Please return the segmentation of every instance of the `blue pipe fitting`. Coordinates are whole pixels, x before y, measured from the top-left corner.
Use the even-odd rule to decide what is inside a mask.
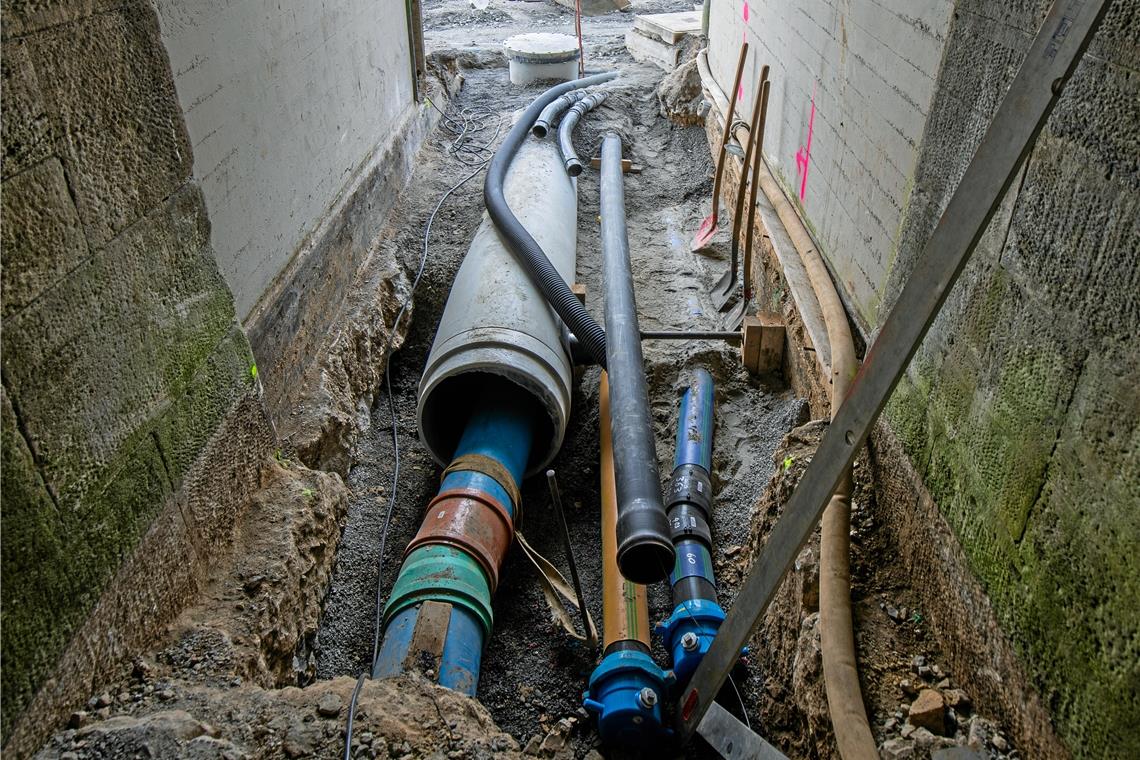
[[[669,618],[659,625],[656,630],[662,637],[667,650],[671,653],[675,677],[679,683],[686,683],[709,649],[725,617],[725,612],[715,600],[693,599],[678,604]]]
[[[671,736],[672,732],[665,727],[662,707],[669,689],[674,681],[673,675],[657,666],[649,654],[637,649],[624,649],[606,655],[592,673],[584,697],[584,707],[596,716],[599,734],[604,744],[629,749],[641,748]]]

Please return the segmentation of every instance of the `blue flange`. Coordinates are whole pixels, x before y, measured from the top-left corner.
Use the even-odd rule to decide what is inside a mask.
[[[725,611],[714,600],[692,599],[677,606],[669,618],[657,626],[657,632],[662,636],[665,645],[672,655],[673,667],[676,680],[682,684],[686,683],[710,647],[725,617]],[[693,635],[686,639],[686,634]]]
[[[635,650],[624,650],[608,654],[591,674],[588,690],[584,693],[584,707],[597,716],[599,734],[604,744],[631,749],[640,748],[670,736],[672,732],[664,726],[662,705],[674,680],[672,674],[661,669],[648,654]]]

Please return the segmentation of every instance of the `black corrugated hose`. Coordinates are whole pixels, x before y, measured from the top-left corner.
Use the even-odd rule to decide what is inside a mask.
[[[543,109],[560,96],[569,91],[609,81],[617,77],[617,72],[606,72],[567,82],[548,89],[529,106],[508,133],[489,165],[484,186],[484,200],[489,216],[512,252],[558,315],[585,348],[592,359],[604,368],[606,364],[606,346],[604,330],[589,314],[551,263],[544,252],[511,211],[504,196],[504,180],[510,164]]]

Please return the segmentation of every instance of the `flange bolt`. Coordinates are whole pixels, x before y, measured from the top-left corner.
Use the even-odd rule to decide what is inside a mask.
[[[681,639],[681,645],[684,651],[690,652],[696,650],[699,644],[699,640],[696,634],[692,632],[686,632]]]
[[[642,707],[649,709],[654,708],[658,700],[658,695],[653,689],[646,687],[641,690],[639,694],[639,701]]]

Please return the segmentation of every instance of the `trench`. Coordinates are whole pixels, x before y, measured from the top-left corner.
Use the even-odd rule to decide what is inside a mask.
[[[281,460],[270,467],[272,484],[237,531],[232,561],[223,564],[159,649],[139,655],[118,683],[93,685],[96,723],[57,731],[40,756],[54,759],[91,745],[81,756],[122,756],[131,746],[164,753],[173,731],[198,732],[221,748],[209,757],[338,756],[344,741],[345,706],[356,676],[371,667],[377,598],[386,600],[427,503],[438,491],[440,470],[416,436],[417,387],[449,290],[483,213],[482,173],[451,195],[435,215],[424,274],[416,290],[405,341],[390,358],[391,396],[381,387],[372,406],[359,408],[361,436],[344,487],[336,477]],[[483,656],[477,704],[414,678],[364,682],[354,756],[493,757],[530,746],[570,720],[569,744],[558,757],[588,757],[602,745],[581,696],[598,656],[554,626],[531,567],[515,549],[507,555],[494,601],[495,627]],[[720,319],[707,293],[727,265],[726,232],[702,255],[691,254],[687,243],[708,209],[713,170],[704,126],[677,126],[661,115],[655,90],[661,70],[633,62],[624,48],[627,13],[584,19],[589,67],[623,71],[606,101],[584,119],[574,140],[583,159],[597,155],[603,133],[617,131],[639,172],[625,175],[627,226],[642,330],[720,330]],[[814,451],[824,427],[780,375],[753,376],[743,369],[738,348],[718,343],[645,342],[643,347],[660,474],[670,475],[680,393],[694,368],[708,369],[717,384],[713,457],[713,556],[721,604],[728,609],[745,571]],[[898,741],[912,689],[927,680],[962,681],[945,667],[944,635],[922,614],[916,580],[897,558],[905,551],[881,525],[890,518],[864,455],[856,463],[852,515],[852,592],[861,683],[876,742]],[[818,536],[802,553],[752,641],[747,666],[736,670],[726,705],[791,757],[838,757],[822,692],[812,552],[818,557]],[[426,43],[434,66],[459,66],[464,82],[446,112],[478,114],[483,139],[501,140],[512,114],[530,103],[543,87],[510,87],[499,44],[506,37],[545,23],[565,27],[572,14],[558,5],[497,1],[480,11],[459,0],[429,0],[424,6]],[[598,369],[576,374],[566,439],[554,462],[587,603],[595,620],[601,622]],[[453,136],[438,127],[417,156],[415,174],[393,208],[381,239],[410,278],[418,268],[426,222],[444,193],[472,171],[449,152]],[[578,179],[578,282],[585,285],[587,310],[602,321],[598,172],[588,169]],[[555,566],[567,570],[560,528],[541,477],[522,483],[526,537]],[[987,758],[1017,758],[993,721],[979,719],[967,704],[942,746],[984,743]],[[670,591],[663,582],[648,588],[650,623],[662,621],[673,608]],[[384,553],[380,553],[381,534],[393,484],[393,421],[398,429],[400,467]],[[653,0],[635,5],[639,14],[687,9],[680,0]],[[718,757],[698,739],[683,750],[686,757]],[[185,711],[176,726],[147,722]],[[654,636],[654,658],[664,664],[669,658]],[[135,721],[99,729],[111,715]],[[911,742],[918,758],[938,747]]]
[[[391,418],[384,398],[373,407],[370,432],[360,443],[347,481],[353,493],[318,638],[317,675],[323,678],[359,673],[370,665],[377,579],[382,568],[381,597],[388,597],[407,544],[419,527],[424,507],[438,490],[439,469],[415,434],[416,389],[449,288],[482,213],[481,178],[453,196],[437,217],[428,266],[415,298],[414,315],[404,347],[392,357],[391,380],[400,433],[400,478],[384,558],[376,556],[392,473]],[[643,330],[720,329],[720,319],[707,290],[726,266],[726,247],[721,243],[708,255],[696,256],[688,250],[689,237],[707,211],[712,169],[703,128],[675,126],[660,115],[654,88],[661,72],[626,60],[606,102],[582,121],[575,139],[582,157],[597,156],[602,134],[613,129],[624,137],[627,156],[642,171],[625,175],[627,219],[640,320]],[[713,519],[720,555],[749,541],[751,509],[772,473],[771,454],[787,430],[807,420],[807,407],[777,376],[753,377],[740,365],[739,348],[720,343],[647,343],[644,349],[660,471],[666,479],[671,471],[678,403],[689,369],[706,367],[716,379],[717,425],[714,441],[714,482],[719,494]],[[523,745],[564,717],[582,718],[582,694],[597,656],[554,627],[532,569],[518,551],[509,552],[494,602],[495,627],[484,656],[477,696],[499,724]],[[589,368],[575,381],[567,437],[555,461],[576,559],[591,615],[601,621],[600,505],[598,447],[598,369]],[[446,138],[427,145],[411,187],[398,206],[399,248],[404,256],[415,258],[427,213],[441,192],[464,174],[446,154]],[[586,286],[588,311],[602,321],[598,172],[588,169],[578,180],[578,282]],[[543,88],[504,88],[506,67],[466,68],[464,86],[450,107],[457,111],[476,103],[498,110],[504,119],[531,101]],[[543,479],[534,477],[521,485],[526,518],[522,529],[534,547],[566,572],[561,533]],[[586,53],[595,66],[610,65],[625,49],[618,33]],[[666,618],[673,607],[667,584],[657,584],[649,594],[651,623]],[[573,734],[574,749],[585,752],[597,743],[597,736],[584,729]]]

